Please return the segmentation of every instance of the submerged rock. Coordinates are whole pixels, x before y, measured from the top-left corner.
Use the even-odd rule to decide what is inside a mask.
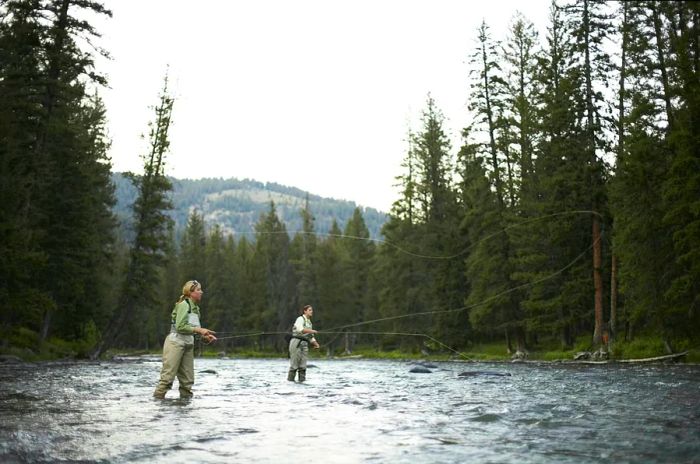
[[[425,367],[421,366],[415,366],[408,371],[411,373],[431,373],[433,372],[429,369]]]

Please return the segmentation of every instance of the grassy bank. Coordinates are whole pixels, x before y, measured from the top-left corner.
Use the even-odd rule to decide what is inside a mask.
[[[475,344],[463,350],[448,351],[450,350],[434,351],[426,354],[419,351],[383,350],[378,350],[374,347],[359,346],[349,355],[339,352],[331,353],[330,357],[343,358],[361,357],[371,359],[390,359],[413,360],[425,359],[439,361],[454,360],[477,361],[511,361],[512,355],[507,352],[503,342]],[[663,340],[657,337],[641,337],[631,342],[618,342],[611,346],[610,360],[650,358],[667,355]],[[578,340],[571,349],[564,350],[559,347],[556,342],[544,342],[528,349],[527,359],[533,361],[572,361],[578,352],[592,351],[589,338]],[[688,355],[684,358],[683,362],[694,363],[700,363],[700,346],[681,341],[676,341],[673,346],[675,353],[688,351]],[[251,350],[240,349],[225,353],[230,357],[252,358],[287,357],[286,353],[268,351],[264,352]],[[319,351],[311,350],[310,358],[325,358],[330,355],[323,348]],[[223,355],[214,346],[207,349],[202,355],[214,357]]]
[[[431,360],[438,361],[456,360],[491,362],[497,361],[506,362],[511,360],[512,355],[507,352],[502,342],[475,344],[465,349],[452,351],[447,350],[433,351],[427,354],[419,351],[381,350],[367,346],[359,346],[349,355],[340,352],[330,353],[331,358],[349,358],[358,357],[372,359]],[[52,339],[41,344],[33,340],[34,344],[24,343],[0,347],[0,355],[10,356],[28,362],[37,362],[61,359],[86,359],[91,345],[85,342],[68,342],[58,339]],[[651,336],[638,338],[630,342],[620,341],[611,346],[611,360],[652,358],[668,354],[662,339],[658,337]],[[589,337],[576,341],[575,346],[567,350],[560,349],[555,342],[543,342],[528,349],[527,359],[533,361],[571,361],[577,353],[591,350]],[[203,346],[198,356],[214,358],[225,356],[232,358],[287,358],[287,352],[267,350],[263,351],[240,348],[226,352],[219,345]],[[691,363],[700,363],[700,345],[681,340],[673,343],[674,353],[688,351],[682,362]],[[161,355],[161,347],[155,347],[151,350],[136,350],[114,349],[106,352],[102,359],[109,359],[118,355],[122,356]],[[323,348],[318,351],[312,349],[309,356],[313,359],[327,358],[330,354]],[[24,342],[28,338],[25,333]]]

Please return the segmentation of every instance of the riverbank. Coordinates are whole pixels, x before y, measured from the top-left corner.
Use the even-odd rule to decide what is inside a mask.
[[[449,361],[512,362],[513,356],[504,349],[502,342],[501,343],[476,344],[462,351],[458,350],[451,351],[441,350],[427,351],[425,347],[421,351],[383,350],[365,346],[359,346],[350,353],[329,353],[323,349],[310,352],[310,359],[355,359],[360,358],[369,359]],[[64,344],[47,343],[38,349],[7,347],[0,348],[0,362],[31,362],[52,361],[64,359],[85,359],[83,353]],[[645,360],[659,358],[658,362],[671,362],[662,357],[669,355],[661,341],[655,338],[641,338],[631,342],[622,342],[615,345],[607,361],[622,362],[633,360]],[[258,358],[287,358],[287,352],[239,348],[226,351],[219,345],[202,346],[197,356],[208,358],[219,358],[223,357],[253,359]],[[570,350],[559,350],[544,346],[534,347],[528,351],[522,361],[545,362],[571,362],[582,352],[590,351],[585,345],[579,344]],[[675,353],[688,353],[672,362],[690,363],[700,363],[700,347],[690,346],[686,343],[679,343]],[[117,356],[161,356],[161,350],[134,350],[114,349],[106,352],[102,359],[111,359]],[[581,359],[585,362],[596,362],[591,360]]]

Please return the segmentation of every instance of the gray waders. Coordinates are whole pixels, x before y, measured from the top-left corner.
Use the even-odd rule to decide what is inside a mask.
[[[299,374],[299,382],[304,382],[306,379],[306,371],[308,355],[308,342],[299,338],[292,338],[289,343],[290,363],[287,379],[289,381],[294,381],[298,371]]]
[[[194,335],[177,333],[173,324],[171,332],[164,341],[162,367],[159,382],[153,394],[155,398],[163,399],[172,386],[176,376],[179,382],[179,392],[181,398],[188,398],[193,396],[192,389],[194,382]],[[193,327],[200,327],[199,316],[195,313],[188,314],[188,322]]]

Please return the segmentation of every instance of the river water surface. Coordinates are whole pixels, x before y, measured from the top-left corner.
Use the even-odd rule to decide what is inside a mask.
[[[154,357],[95,363],[0,364],[0,462],[209,463],[255,462],[376,463],[551,462],[700,462],[700,365],[617,365],[433,363],[429,373],[410,373],[415,364],[400,361],[313,359],[305,385],[286,381],[287,361],[283,359],[195,359],[195,397],[191,400],[178,400],[177,385],[162,402],[151,397],[160,369],[160,359]]]

